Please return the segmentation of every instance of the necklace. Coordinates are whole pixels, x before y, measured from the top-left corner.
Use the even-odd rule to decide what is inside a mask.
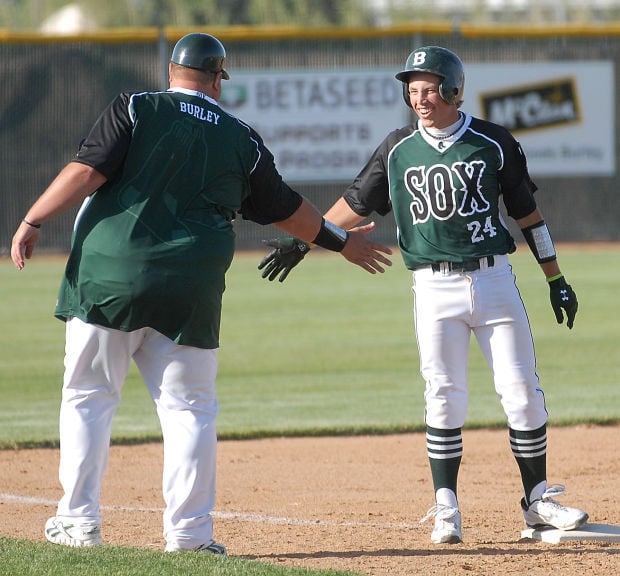
[[[448,134],[434,134],[430,132],[421,124],[423,130],[427,135],[436,140],[445,140],[455,135],[462,127],[464,123],[465,119],[464,115],[459,112],[459,119],[456,123],[456,128]]]

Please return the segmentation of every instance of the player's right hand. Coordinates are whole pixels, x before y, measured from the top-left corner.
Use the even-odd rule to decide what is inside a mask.
[[[384,273],[384,266],[391,266],[392,262],[384,255],[391,255],[392,251],[389,247],[370,241],[366,236],[375,229],[375,222],[370,223],[360,226],[348,230],[348,239],[341,253],[347,260],[359,266],[371,274]]]
[[[267,278],[272,281],[279,276],[279,282],[283,282],[294,267],[303,259],[310,248],[308,244],[294,237],[282,237],[262,241],[262,242],[273,249],[266,257],[262,259],[258,266],[259,271],[263,269],[262,278]]]
[[[40,233],[39,229],[22,221],[15,233],[12,240],[11,251],[11,257],[16,269],[21,270],[24,268],[26,259],[30,259],[33,253],[36,244],[39,238]]]

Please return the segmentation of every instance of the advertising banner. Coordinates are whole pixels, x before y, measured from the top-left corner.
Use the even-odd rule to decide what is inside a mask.
[[[329,70],[318,71],[298,70],[235,71],[230,80],[223,82],[222,106],[256,129],[276,158],[276,165],[285,179],[292,182],[333,181],[351,181],[389,130],[402,126],[408,122],[407,109],[403,101],[401,83],[395,80],[393,70],[389,69]]]
[[[591,175],[607,176],[615,174],[615,85],[613,63],[600,61],[574,61],[524,64],[467,64],[466,70],[464,111],[504,126],[519,140],[527,156],[529,169],[532,175],[548,176]]]
[[[222,106],[254,127],[274,154],[278,168],[286,180],[291,182],[352,181],[372,152],[389,132],[410,122],[414,117],[403,101],[402,84],[394,78],[395,70],[391,68],[363,69],[333,70],[236,70],[229,81],[223,82]],[[612,61],[572,61],[535,63],[466,63],[465,68],[465,95],[462,110],[505,126],[520,142],[528,158],[529,169],[533,176],[610,175],[615,173],[614,71]]]

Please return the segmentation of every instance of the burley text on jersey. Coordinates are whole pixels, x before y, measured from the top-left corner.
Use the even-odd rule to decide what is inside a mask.
[[[209,110],[207,112],[203,107],[189,103],[180,101],[179,104],[179,108],[181,112],[191,115],[200,120],[215,124],[217,125],[219,123],[220,115],[215,113]]]

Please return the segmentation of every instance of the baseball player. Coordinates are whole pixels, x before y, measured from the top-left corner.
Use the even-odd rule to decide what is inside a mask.
[[[259,224],[275,223],[280,228],[342,255],[372,273],[382,272],[390,250],[366,239],[370,226],[347,232],[322,219],[320,212],[282,181],[271,154],[255,131],[218,106],[223,81],[230,77],[225,68],[226,51],[219,40],[207,34],[188,34],[175,45],[169,66],[170,90],[161,92],[121,93],[101,114],[73,160],[66,166],[29,210],[13,237],[11,257],[19,270],[32,255],[43,222],[87,199],[79,212],[55,314],[66,323],[65,373],[60,414],[60,480],[64,491],[55,516],[46,521],[45,536],[52,543],[71,546],[101,545],[100,488],[108,458],[111,425],[131,359],[135,361],[157,408],[164,442],[163,489],[165,508],[163,520],[166,551],[196,550],[225,556],[226,548],[214,540],[211,512],[215,503],[217,398],[215,385],[221,308],[226,273],[234,253],[233,219],[237,213]]]
[[[576,295],[560,271],[552,238],[534,198],[536,187],[529,176],[523,151],[517,141],[502,127],[460,112],[464,86],[463,64],[456,54],[442,47],[428,46],[413,50],[396,78],[402,82],[404,101],[418,116],[417,122],[388,134],[355,180],[324,217],[346,229],[356,225],[373,212],[384,215],[393,210],[397,226],[399,247],[405,264],[413,273],[414,312],[421,373],[425,382],[426,443],[436,500],[425,519],[435,517],[431,540],[435,543],[457,543],[462,541],[461,515],[457,495],[457,478],[463,450],[462,432],[468,405],[467,367],[470,338],[474,335],[492,371],[496,389],[509,425],[510,445],[520,471],[524,492],[521,507],[527,526],[550,526],[567,531],[583,526],[589,516],[581,510],[563,506],[552,498],[563,491],[562,486],[547,486],[546,463],[547,439],[546,431],[547,411],[538,378],[531,330],[507,255],[517,249],[500,213],[500,201],[519,226],[548,283],[552,307],[558,323],[565,321],[571,330],[578,307]],[[304,257],[308,246],[294,239],[270,240],[273,250],[259,265],[264,277],[282,279]]]

